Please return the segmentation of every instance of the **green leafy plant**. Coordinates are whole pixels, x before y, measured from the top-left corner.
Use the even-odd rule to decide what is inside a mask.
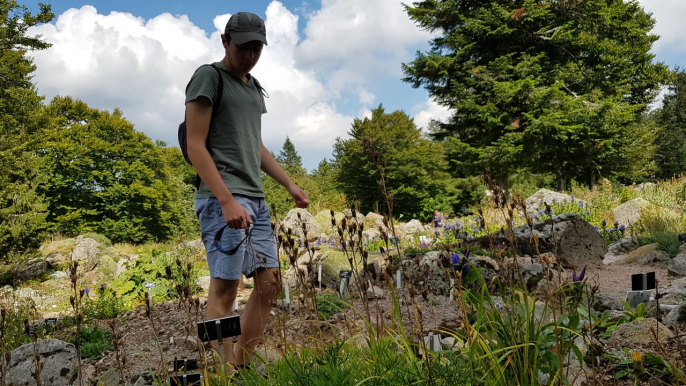
[[[327,293],[321,293],[316,296],[316,300],[317,310],[319,314],[319,319],[324,320],[328,319],[332,315],[342,311],[350,306],[339,298],[339,297],[333,294]]]
[[[111,336],[109,331],[98,328],[95,324],[94,326],[84,327],[81,331],[81,353],[82,359],[89,360],[100,358],[104,352],[113,349]],[[75,343],[76,337],[72,336],[66,340],[70,343]]]
[[[109,319],[114,318],[126,312],[129,308],[125,306],[124,301],[109,287],[102,286],[96,291],[92,291],[89,287],[87,290],[87,295],[82,303],[81,310],[86,321],[97,319]]]

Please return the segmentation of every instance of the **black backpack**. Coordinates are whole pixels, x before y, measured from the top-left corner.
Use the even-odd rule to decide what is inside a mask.
[[[188,164],[193,165],[188,156],[187,145],[187,130],[186,119],[178,126],[178,137],[179,145],[185,160]],[[223,78],[220,69],[213,64],[209,64],[217,73],[219,78],[217,95],[212,107],[212,114],[210,124],[210,128],[216,112],[221,102],[223,93]],[[256,78],[252,77],[256,88],[262,96],[267,97],[266,92],[261,86]],[[196,179],[195,184],[196,190],[199,189],[201,179],[196,172]],[[207,141],[205,146],[209,149]],[[209,142],[209,134],[207,140]]]

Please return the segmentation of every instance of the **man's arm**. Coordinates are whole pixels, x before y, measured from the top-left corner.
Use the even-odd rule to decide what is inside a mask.
[[[252,222],[248,213],[235,199],[223,181],[206,147],[206,143],[212,114],[212,107],[210,101],[205,97],[201,97],[186,104],[187,144],[188,156],[201,179],[219,201],[222,207],[223,217],[230,228],[236,229],[245,228]]]
[[[306,208],[309,204],[309,198],[306,192],[304,191],[295,184],[274,158],[271,154],[261,142],[261,169],[268,175],[285,188],[293,198],[298,208]]]

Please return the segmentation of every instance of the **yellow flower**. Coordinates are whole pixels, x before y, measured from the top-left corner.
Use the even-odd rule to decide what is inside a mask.
[[[637,351],[634,351],[632,355],[632,361],[635,363],[641,363],[643,359],[643,357],[641,353]]]

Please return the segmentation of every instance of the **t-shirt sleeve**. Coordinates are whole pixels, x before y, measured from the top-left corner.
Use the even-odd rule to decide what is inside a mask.
[[[216,98],[217,92],[217,88],[219,80],[217,72],[210,66],[205,65],[197,69],[191,78],[186,88],[186,93],[185,104],[195,100],[196,100],[200,97],[207,97],[212,105]]]

